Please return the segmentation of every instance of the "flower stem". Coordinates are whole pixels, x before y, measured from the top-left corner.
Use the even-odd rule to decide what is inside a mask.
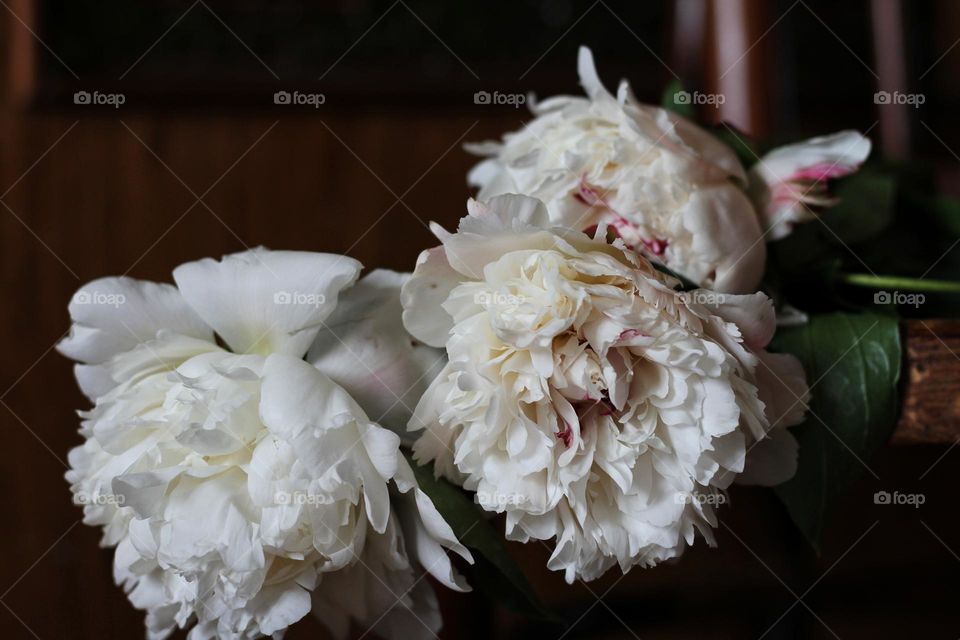
[[[921,278],[916,278],[893,276],[882,276],[858,273],[846,273],[838,275],[838,280],[848,285],[878,289],[888,289],[915,291],[954,293],[960,293],[960,281],[928,280]]]

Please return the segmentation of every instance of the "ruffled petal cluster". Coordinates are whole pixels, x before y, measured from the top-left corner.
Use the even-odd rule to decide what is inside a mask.
[[[84,443],[71,452],[68,479],[87,524],[104,527],[103,545],[116,547],[113,572],[134,605],[146,611],[149,638],[165,638],[177,628],[190,628],[190,639],[276,637],[312,610],[341,638],[353,623],[375,628],[387,638],[432,637],[441,625],[436,600],[429,584],[418,580],[425,570],[452,589],[469,589],[451,565],[447,550],[472,558],[420,488],[400,450],[400,437],[367,414],[381,407],[361,404],[320,367],[303,360],[312,343],[327,344],[334,332],[325,322],[336,309],[338,295],[356,281],[361,265],[352,259],[334,255],[257,250],[183,265],[174,271],[175,286],[112,277],[83,286],[69,307],[75,325],[58,349],[78,362],[76,376],[95,407],[81,413]],[[394,324],[399,325],[399,274],[378,274],[358,289],[379,288],[382,298],[394,297]],[[387,340],[387,353],[368,349],[367,366],[389,368],[392,353],[403,352]],[[351,336],[355,350],[363,347],[363,337]],[[391,388],[405,387],[395,375]]]
[[[478,187],[480,201],[505,193],[522,193],[544,201],[553,222],[579,230],[592,230],[603,223],[629,247],[697,283],[719,291],[742,293],[755,291],[763,273],[766,251],[754,206],[743,190],[747,174],[734,153],[723,143],[693,123],[665,109],[637,102],[625,80],[613,96],[600,82],[589,50],[581,47],[578,63],[579,76],[588,97],[556,96],[532,106],[536,117],[521,130],[507,134],[502,141],[468,145],[468,150],[489,157],[470,171],[469,182]]]
[[[553,224],[548,208],[536,199],[514,195],[494,198],[485,204],[472,201],[455,234],[435,229],[443,245],[424,252],[403,291],[404,322],[410,333],[428,345],[445,348],[450,360],[423,396],[408,427],[418,432],[415,458],[434,462],[436,472],[476,493],[478,503],[489,511],[506,514],[506,534],[511,540],[555,540],[549,567],[564,573],[568,581],[596,578],[617,563],[623,571],[678,556],[698,531],[711,543],[715,506],[725,500],[724,490],[737,478],[773,485],[794,474],[797,444],[785,428],[801,421],[808,393],[803,372],[796,358],[764,351],[776,328],[772,304],[763,294],[735,295],[703,290],[676,292],[676,282],[620,243],[607,244],[602,227],[595,238]]]

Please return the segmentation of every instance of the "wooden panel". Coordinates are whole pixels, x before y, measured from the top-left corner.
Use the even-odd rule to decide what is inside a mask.
[[[902,332],[904,344],[903,393],[902,415],[893,439],[894,444],[935,443],[953,443],[960,439],[960,354],[960,322],[952,320],[910,320],[904,322]]]

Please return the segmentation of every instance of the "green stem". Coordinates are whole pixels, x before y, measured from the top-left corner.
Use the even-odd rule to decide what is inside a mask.
[[[878,289],[886,289],[953,293],[960,293],[960,281],[928,280],[921,278],[916,278],[893,276],[882,276],[858,273],[847,273],[838,275],[838,280],[850,285]]]

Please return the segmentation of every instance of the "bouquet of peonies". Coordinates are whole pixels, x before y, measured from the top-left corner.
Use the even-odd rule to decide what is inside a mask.
[[[178,266],[172,285],[109,277],[84,285],[69,305],[73,329],[58,349],[76,362],[76,381],[94,406],[80,413],[84,443],[71,451],[68,481],[88,524],[103,527],[103,545],[114,548],[114,577],[145,615],[149,638],[163,639],[180,627],[198,639],[276,637],[311,611],[341,639],[354,624],[391,639],[431,638],[442,625],[433,584],[466,592],[471,586],[548,616],[503,550],[499,527],[512,542],[549,541],[549,566],[572,583],[677,557],[699,537],[713,545],[718,512],[734,482],[774,486],[805,534],[817,538],[826,492],[834,491],[836,446],[824,432],[849,429],[869,435],[857,450],[866,451],[887,437],[893,414],[858,409],[892,404],[900,353],[894,318],[829,312],[792,295],[806,245],[790,246],[792,230],[859,195],[837,197],[834,181],[857,171],[870,152],[870,141],[852,130],[759,154],[731,128],[708,129],[673,111],[637,102],[625,81],[613,95],[600,83],[589,50],[582,48],[577,66],[586,97],[557,97],[534,104],[532,122],[501,140],[467,147],[484,158],[468,175],[478,192],[454,231],[433,226],[439,245],[422,252],[411,275],[376,269],[360,279],[361,265],[347,256],[262,249]],[[861,347],[861,389],[809,388],[852,343]]]

